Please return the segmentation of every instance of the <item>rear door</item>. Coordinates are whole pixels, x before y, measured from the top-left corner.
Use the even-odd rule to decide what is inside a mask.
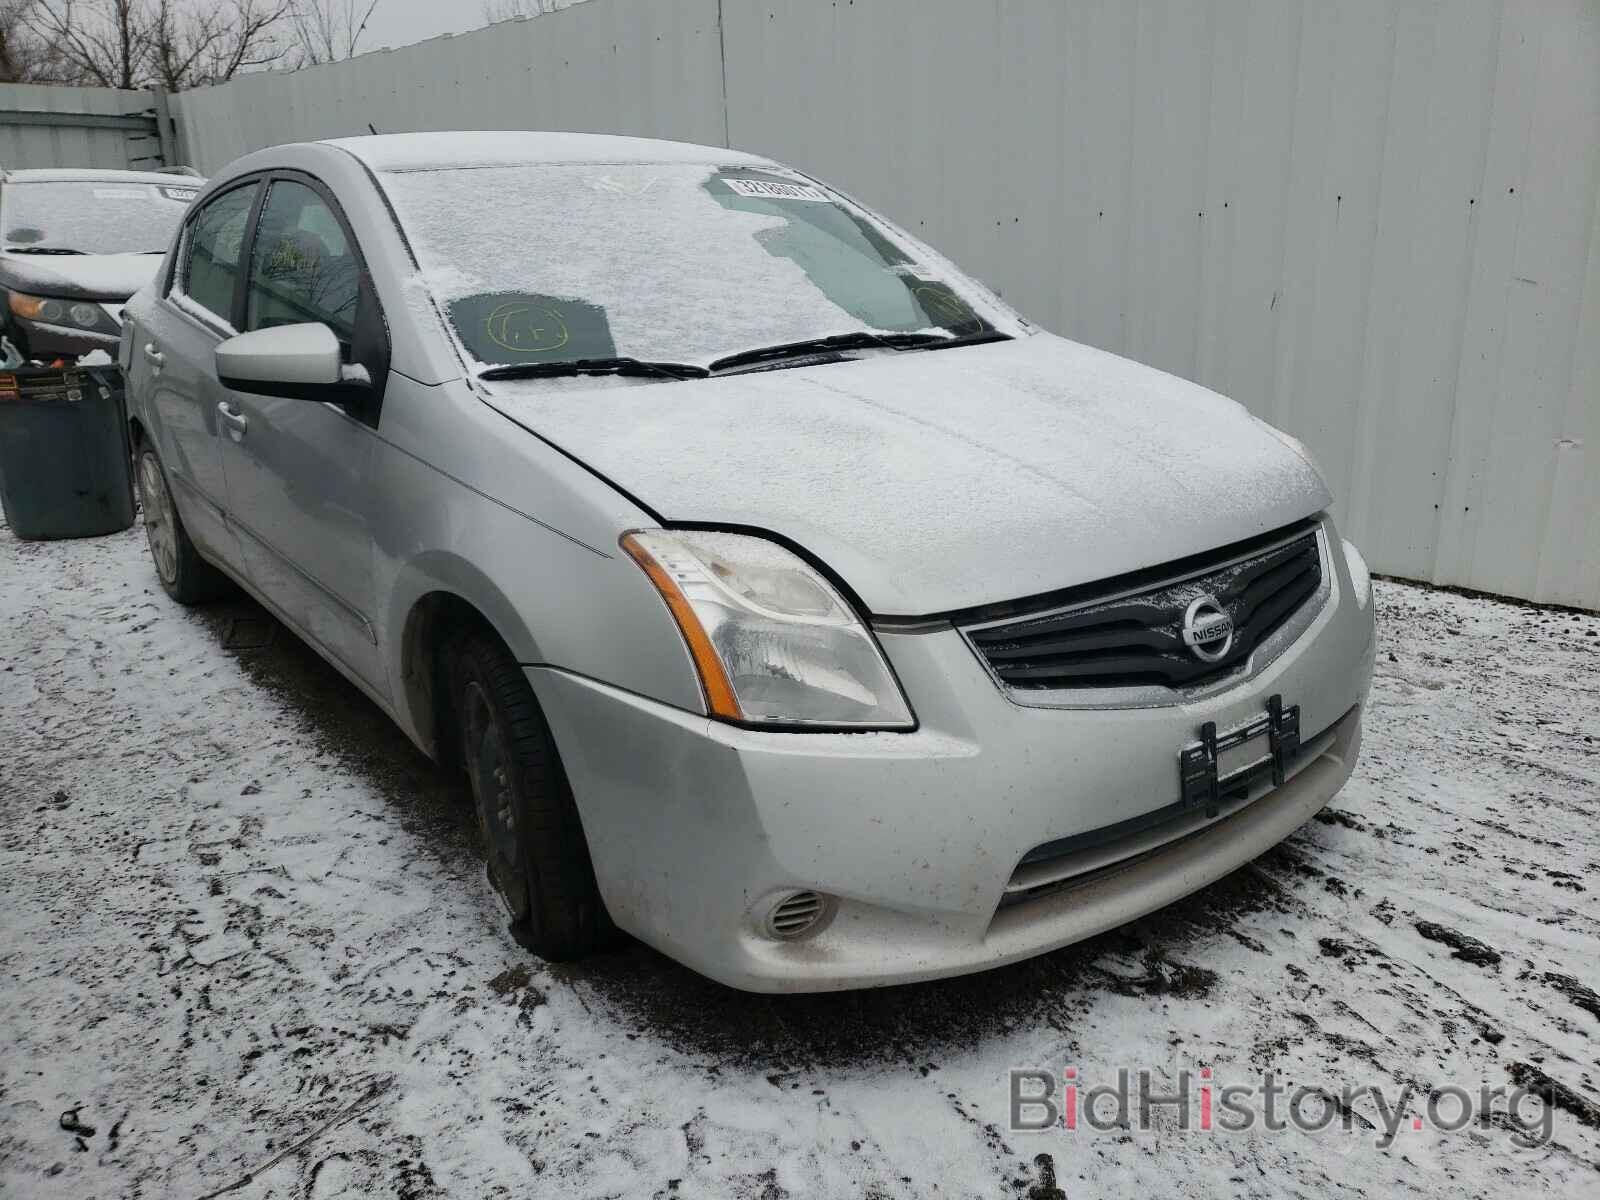
[[[369,470],[376,435],[369,424],[334,400],[280,398],[225,390],[222,447],[232,522],[238,533],[250,582],[309,637],[385,697],[389,688],[374,632]],[[358,248],[331,194],[316,180],[295,174],[276,174],[270,180],[247,252],[248,274],[239,321],[244,332],[291,324],[318,321],[335,331],[349,364],[358,317],[367,322],[379,314],[359,312],[362,305],[377,305],[375,294],[363,285],[364,265]]]
[[[216,195],[190,217],[183,231],[173,274],[161,298],[138,313],[132,335],[129,369],[135,394],[146,398],[153,417],[151,432],[187,531],[208,556],[238,570],[243,566],[240,547],[227,523],[227,494],[219,437],[218,384],[214,368],[214,346],[235,332],[230,322],[243,274],[241,257],[261,188],[255,179]]]

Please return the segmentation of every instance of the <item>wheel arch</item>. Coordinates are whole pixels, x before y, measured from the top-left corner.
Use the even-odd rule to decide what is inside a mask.
[[[443,649],[466,630],[477,628],[494,635],[520,664],[540,661],[539,646],[505,593],[478,568],[455,555],[437,552],[410,562],[397,581],[390,629],[394,631],[391,670],[395,707],[417,745],[442,763],[450,762],[451,744],[439,735],[449,712],[449,701],[442,683]]]

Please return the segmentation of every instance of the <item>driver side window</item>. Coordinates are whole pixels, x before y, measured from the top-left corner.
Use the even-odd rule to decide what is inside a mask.
[[[246,299],[246,331],[307,322],[322,322],[331,328],[347,349],[353,337],[360,292],[360,263],[340,220],[316,191],[293,180],[273,180],[258,225],[252,251]]]
[[[245,230],[258,188],[253,183],[227,192],[211,201],[194,217],[185,232],[180,291],[224,322],[231,320]]]

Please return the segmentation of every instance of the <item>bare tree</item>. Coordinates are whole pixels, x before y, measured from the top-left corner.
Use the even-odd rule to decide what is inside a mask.
[[[227,80],[241,70],[282,60],[290,46],[280,35],[291,8],[290,0],[219,0],[211,5],[191,6],[176,0],[34,0],[22,19],[34,36],[55,47],[66,65],[85,83],[128,89],[159,83],[173,90]]]
[[[43,0],[28,7],[21,20],[36,37],[56,47],[63,59],[75,68],[83,82],[107,87],[134,88],[144,75],[149,61],[149,41],[135,15],[140,0],[87,0],[82,4],[71,0]]]
[[[293,15],[290,0],[233,0],[231,5],[192,10],[179,0],[158,0],[152,34],[155,77],[170,91],[228,80],[243,69],[266,66],[284,59],[290,50],[281,25]]]
[[[297,43],[298,66],[346,60],[356,55],[361,38],[380,0],[293,0],[290,17]]]
[[[69,66],[55,47],[38,36],[25,19],[38,0],[0,0],[0,82],[69,83],[77,79],[80,73]]]

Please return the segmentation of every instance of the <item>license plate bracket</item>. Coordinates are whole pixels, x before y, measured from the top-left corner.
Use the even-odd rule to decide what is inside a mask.
[[[1186,808],[1205,808],[1207,816],[1217,816],[1224,785],[1229,790],[1248,785],[1259,775],[1270,769],[1274,787],[1284,783],[1289,760],[1298,752],[1300,740],[1299,705],[1285,706],[1279,693],[1268,698],[1265,713],[1244,725],[1219,736],[1214,722],[1206,722],[1199,729],[1199,742],[1180,751],[1181,804]],[[1257,752],[1264,746],[1265,754]]]

